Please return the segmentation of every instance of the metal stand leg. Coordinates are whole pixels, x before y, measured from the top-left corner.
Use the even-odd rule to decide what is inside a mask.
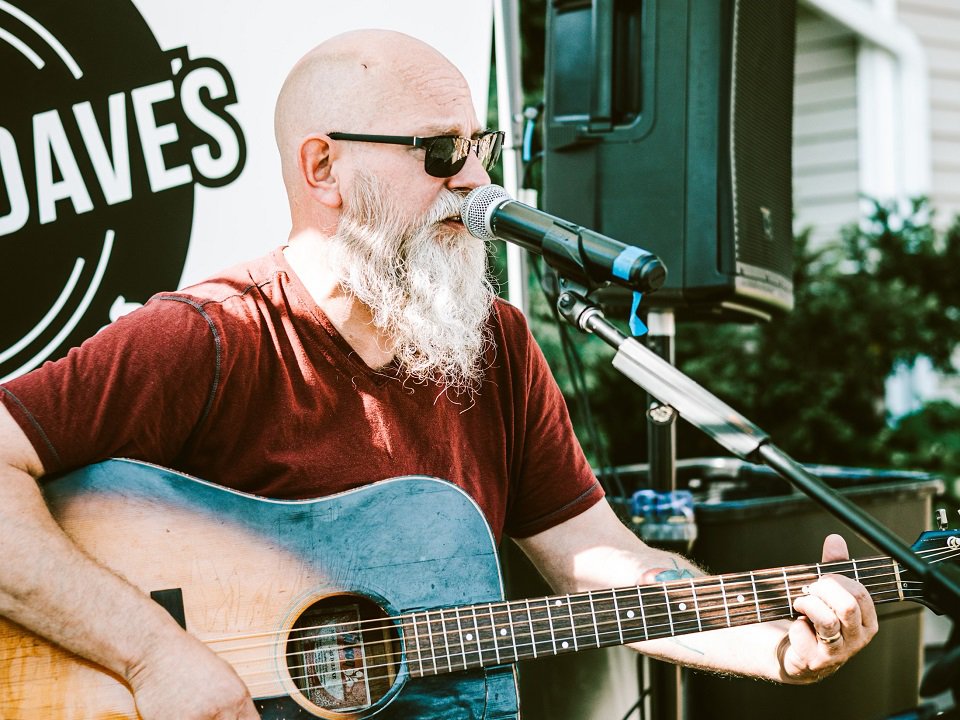
[[[671,408],[662,406],[656,399],[648,394],[647,407],[648,452],[650,488],[658,492],[673,492],[676,488],[676,412]],[[675,665],[655,660],[648,660],[651,695],[651,715],[654,720],[683,720],[681,669]],[[646,339],[648,347],[668,362],[674,364],[675,319],[672,310],[658,310],[649,312],[646,323],[650,331]],[[663,549],[676,550],[675,546]]]

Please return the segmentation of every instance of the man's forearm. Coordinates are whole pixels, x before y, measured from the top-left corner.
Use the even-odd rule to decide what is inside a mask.
[[[3,551],[0,579],[0,615],[128,679],[152,648],[181,632],[166,612],[126,582],[90,559],[69,540],[49,514],[34,478],[24,470],[5,465],[0,471],[0,547]]]
[[[664,639],[632,644],[631,647],[647,655],[698,669],[730,675],[756,677],[778,682],[799,683],[811,682],[820,679],[815,675],[792,677],[786,674],[780,660],[782,654],[781,649],[787,637],[790,621],[774,621],[759,624],[701,632]]]

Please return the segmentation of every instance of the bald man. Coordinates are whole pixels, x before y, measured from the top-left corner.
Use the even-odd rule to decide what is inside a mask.
[[[572,433],[562,398],[520,314],[497,299],[485,272],[485,247],[465,233],[457,218],[463,194],[490,181],[487,172],[498,157],[502,134],[481,129],[463,76],[436,51],[411,37],[382,31],[361,31],[332,38],[296,64],[277,99],[276,134],[293,224],[285,246],[182,292],[157,295],[141,309],[113,324],[68,357],[0,387],[0,548],[0,614],[107,669],[128,683],[143,719],[257,718],[248,690],[231,667],[177,625],[159,605],[85,556],[58,530],[38,491],[37,479],[114,456],[137,458],[172,467],[242,491],[278,498],[318,497],[401,474],[426,474],[450,479],[477,500],[496,537],[512,535],[557,591],[568,592],[693,576],[698,572],[681,558],[648,548],[616,520]],[[832,672],[868,642],[876,630],[875,609],[862,585],[828,574],[793,603],[801,619],[642,643],[639,650],[686,664],[793,683],[809,682]],[[833,535],[824,545],[824,560],[846,558],[843,540]]]

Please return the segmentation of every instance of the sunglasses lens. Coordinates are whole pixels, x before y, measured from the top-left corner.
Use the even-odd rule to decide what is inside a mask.
[[[475,141],[463,137],[447,136],[440,136],[429,139],[429,144],[425,145],[425,171],[433,177],[446,178],[456,175],[464,167],[468,155],[472,150],[473,143],[477,142],[477,154],[484,168],[489,171],[497,162],[501,153],[504,136],[502,131],[486,133]]]
[[[446,178],[456,175],[464,166],[470,147],[470,143],[462,138],[449,136],[432,137],[430,144],[426,147],[425,162],[425,171],[433,177]]]
[[[497,162],[501,153],[503,143],[504,135],[503,131],[498,131],[485,134],[478,141],[478,156],[485,170],[490,170]]]

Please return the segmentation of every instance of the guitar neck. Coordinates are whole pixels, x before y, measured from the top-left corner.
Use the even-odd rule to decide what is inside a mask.
[[[630,587],[524,600],[446,608],[407,614],[400,619],[406,643],[410,673],[415,677],[460,671],[569,652],[676,636],[683,634],[797,617],[792,602],[824,573],[844,575],[864,584],[877,604],[905,599],[899,566],[890,558],[880,557],[824,564],[802,565]]]

